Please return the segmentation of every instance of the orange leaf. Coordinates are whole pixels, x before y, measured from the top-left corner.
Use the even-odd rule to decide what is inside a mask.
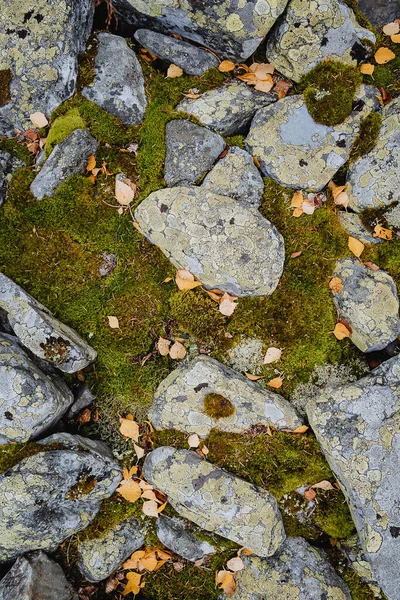
[[[139,427],[137,423],[131,419],[127,418],[120,418],[120,433],[125,437],[132,439],[136,442],[138,442],[139,436]]]
[[[157,508],[157,513],[161,513],[164,510],[168,503],[168,501],[165,502]]]
[[[391,240],[393,234],[391,230],[384,228],[380,225],[379,224],[375,226],[373,236],[374,237],[386,240]]]
[[[92,154],[88,159],[88,161],[86,169],[88,171],[92,171],[96,166],[96,160],[94,155]]]
[[[217,587],[221,589],[228,595],[232,595],[236,588],[236,584],[234,574],[228,571],[222,570],[216,574],[216,583]]]
[[[298,257],[302,255],[302,251],[296,251],[298,252],[294,252],[290,255],[290,259],[291,258],[293,259]]]
[[[302,207],[304,200],[303,194],[301,190],[299,190],[294,193],[294,194],[291,201],[291,208],[298,208]]]
[[[375,61],[379,64],[385,64],[389,62],[394,59],[396,55],[388,48],[384,47],[380,47],[377,51],[374,56],[375,57]]]
[[[282,379],[280,377],[276,377],[268,382],[267,383],[268,386],[275,389],[280,389],[278,388],[282,387],[283,383]]]
[[[142,490],[141,489],[138,482],[132,480],[125,481],[121,483],[117,490],[125,500],[133,503],[141,497]]]
[[[365,261],[367,262],[362,263],[373,271],[375,271],[379,270],[379,268],[376,264],[369,261]]]
[[[374,71],[375,67],[373,64],[367,63],[365,63],[360,66],[360,72],[363,74],[368,75],[372,75]]]
[[[148,571],[153,571],[156,569],[158,562],[156,557],[154,556],[148,556],[150,557],[145,557],[141,559],[140,560],[141,565]]]
[[[235,65],[236,64],[229,60],[224,60],[219,64],[218,69],[221,72],[229,72],[235,69]]]
[[[245,372],[245,375],[249,380],[254,381],[265,378],[265,376],[263,375],[257,375],[251,374],[247,372]]]
[[[395,34],[391,36],[391,40],[392,42],[397,44],[400,43],[400,34]]]
[[[140,589],[140,585],[141,575],[137,573],[133,572],[128,572],[126,575],[128,582],[125,588],[121,594],[126,595],[132,592],[135,596],[139,593]]]
[[[301,216],[304,212],[302,207],[299,207],[294,209],[293,214],[292,216],[297,218]]]
[[[266,93],[270,92],[274,85],[274,83],[266,80],[258,80],[256,84],[254,89],[261,92]]]
[[[339,294],[343,287],[342,281],[341,279],[337,277],[334,277],[330,280],[329,285],[330,289],[334,292]]]
[[[351,236],[349,236],[348,243],[348,247],[349,249],[356,257],[360,257],[365,248],[364,244],[355,238]]]
[[[183,75],[183,71],[179,66],[172,64],[171,64],[168,69],[167,72],[167,78],[175,78],[179,77]]]
[[[335,336],[338,340],[342,340],[345,338],[350,337],[351,333],[349,329],[342,323],[338,322],[340,323],[337,323],[333,332]]]
[[[190,290],[196,287],[201,286],[201,282],[195,280],[194,275],[185,269],[179,269],[176,274],[175,279],[176,284],[179,290]]]
[[[316,493],[313,489],[310,489],[304,492],[304,497],[309,501],[313,501],[315,498],[317,494]]]

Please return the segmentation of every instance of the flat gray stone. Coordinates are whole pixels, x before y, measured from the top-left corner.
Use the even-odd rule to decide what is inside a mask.
[[[230,197],[236,199],[247,206],[258,208],[260,204],[264,189],[264,185],[263,180],[253,160],[252,156],[245,151],[238,147],[234,146],[229,149],[226,156],[221,159],[208,174],[203,181],[202,186],[214,193]]]
[[[36,199],[41,200],[46,196],[51,197],[54,195],[60,185],[66,181],[70,176],[85,173],[89,157],[96,152],[98,145],[96,140],[87,130],[77,129],[55,147],[42,168],[32,183],[30,189]]]
[[[203,559],[208,555],[215,553],[215,548],[207,542],[199,540],[195,535],[186,531],[184,523],[181,519],[162,516],[156,522],[156,526],[157,536],[161,543],[169,549],[183,558],[192,562]]]
[[[139,62],[134,52],[127,44],[123,37],[106,33],[99,33],[97,37],[98,41],[98,51],[95,61],[95,74],[93,83],[82,90],[82,95],[102,108],[117,117],[126,125],[132,125],[141,123],[144,117],[147,104],[142,70]]]
[[[23,166],[23,162],[15,158],[10,154],[6,151],[0,150],[0,206],[2,205],[6,198],[7,191],[9,182],[14,171]]]
[[[0,308],[6,312],[9,324],[22,344],[36,356],[51,363],[63,372],[72,373],[84,368],[96,359],[97,355],[96,351],[92,348],[72,329],[55,318],[52,313],[4,274],[0,273]]]
[[[143,469],[143,473],[146,480],[167,495],[171,506],[183,517],[195,523],[200,527],[233,541],[264,557],[269,556],[276,552],[286,539],[281,516],[274,496],[266,490],[240,479],[202,459],[197,453],[185,450],[177,450],[171,447],[160,447],[146,455]]]
[[[188,270],[196,276],[207,289],[217,288],[236,296],[261,295],[270,295],[276,288],[282,273],[284,260],[284,244],[282,236],[270,222],[262,217],[256,209],[244,207],[235,200],[224,196],[215,195],[201,188],[190,187],[177,187],[154,192],[148,196],[135,211],[135,217],[143,233],[152,243],[156,244],[177,268]]]
[[[393,21],[399,17],[400,10],[399,1],[397,0],[358,0],[358,5],[360,9],[367,17],[374,26],[381,26]]]
[[[152,31],[148,29],[140,29],[135,32],[134,37],[141,45],[154,55],[163,60],[181,67],[187,74],[195,76],[202,76],[208,69],[218,67],[219,61],[217,57],[210,53],[198,47],[178,39]]]
[[[209,356],[201,355],[187,364],[182,365],[169,374],[161,383],[155,392],[153,402],[149,410],[149,417],[155,429],[173,429],[205,437],[214,429],[227,432],[240,433],[247,431],[253,426],[259,424],[266,426],[271,425],[278,429],[295,429],[304,423],[290,404],[280,395],[260,386]],[[210,394],[216,394],[227,400],[234,411],[230,416],[215,418],[208,415],[205,409],[205,398]]]
[[[266,94],[255,90],[239,80],[233,80],[225,85],[204,93],[197,99],[186,98],[177,105],[176,110],[185,112],[197,118],[201,124],[216,131],[225,137],[246,132],[252,118],[258,109],[269,105],[277,100],[277,96],[274,92]]]
[[[354,237],[360,241],[365,244],[375,244],[382,243],[382,239],[373,237],[372,233],[364,226],[358,214],[350,212],[344,211],[339,211],[338,216],[340,223],[350,236]]]
[[[218,157],[225,148],[226,144],[223,138],[219,135],[195,124],[187,120],[172,120],[167,123],[166,128],[166,153],[164,169],[164,177],[168,187],[193,183],[205,172],[209,170],[214,164]]]
[[[355,258],[349,258],[338,261],[335,268],[334,275],[342,280],[343,288],[339,293],[332,292],[335,305],[337,309],[339,318],[343,318],[352,328],[351,341],[363,352],[370,352],[383,349],[400,334],[399,302],[396,285],[391,276],[383,270],[373,271]]]

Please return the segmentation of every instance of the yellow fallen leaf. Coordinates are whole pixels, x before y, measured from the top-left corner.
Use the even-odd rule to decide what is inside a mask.
[[[199,446],[200,442],[199,436],[197,434],[193,434],[189,436],[188,440],[188,444],[190,448],[196,448]]]
[[[122,206],[128,206],[134,199],[136,195],[137,191],[137,186],[134,182],[127,178],[118,178],[118,176],[115,180],[115,196],[118,203]]]
[[[282,350],[278,348],[274,347],[269,347],[264,357],[263,363],[266,364],[270,364],[280,360],[282,354]]]
[[[148,571],[153,571],[156,569],[158,562],[156,557],[154,556],[148,556],[150,557],[145,557],[140,560],[141,565]]]
[[[303,215],[303,208],[301,207],[299,207],[294,209],[293,214],[292,216],[297,218]]]
[[[125,437],[132,439],[136,442],[138,442],[139,436],[139,425],[133,420],[126,418],[120,418],[120,433]]]
[[[256,75],[253,73],[244,73],[246,74],[236,76],[238,79],[245,82],[250,85],[255,85],[255,84],[258,80]]]
[[[399,33],[400,29],[400,27],[399,22],[394,21],[385,25],[382,30],[385,35],[393,35]]]
[[[46,127],[48,124],[48,120],[45,115],[41,112],[35,112],[30,115],[30,119],[34,126],[38,128]]]
[[[255,90],[266,93],[270,92],[274,85],[274,83],[272,80],[271,82],[266,80],[258,80],[254,88]]]
[[[329,287],[332,291],[336,293],[340,293],[343,287],[342,281],[341,279],[337,277],[333,277],[330,281],[329,283]]]
[[[263,375],[256,375],[246,372],[245,371],[245,375],[249,380],[254,381],[265,378],[265,376]]]
[[[267,382],[267,384],[268,386],[275,389],[279,389],[283,384],[281,377],[277,377]]]
[[[368,75],[372,75],[374,71],[375,67],[373,64],[367,63],[365,63],[360,66],[360,72],[363,74]]]
[[[325,480],[323,480],[311,486],[311,488],[316,489],[322,489],[327,491],[329,490],[333,490],[335,489],[329,481]]]
[[[118,329],[119,327],[119,322],[117,317],[115,316],[108,316],[109,327],[114,329]]]
[[[302,434],[306,432],[309,428],[309,427],[305,425],[301,425],[303,426],[300,426],[291,432],[297,434]]]
[[[231,316],[235,310],[237,306],[236,302],[237,298],[229,295],[230,294],[224,293],[220,301],[219,308],[219,312],[225,316]]]
[[[93,154],[89,157],[86,169],[88,171],[92,171],[96,166],[96,160],[94,154]]]
[[[348,247],[349,249],[356,257],[360,257],[365,248],[364,244],[355,238],[351,236],[349,236],[348,243]]]
[[[179,66],[172,64],[171,64],[168,69],[167,72],[167,77],[170,78],[175,78],[179,77],[183,75],[183,71]]]
[[[298,208],[302,207],[304,200],[303,194],[301,190],[299,190],[294,193],[294,194],[291,201],[291,208]]]
[[[391,40],[392,42],[397,44],[400,43],[400,34],[395,34],[391,36]]]
[[[224,60],[219,64],[218,69],[221,72],[229,72],[235,69],[235,65],[236,64],[229,60]]]
[[[158,506],[156,502],[152,500],[144,502],[142,509],[143,513],[148,516],[153,517],[158,517]]]
[[[129,480],[131,479],[133,475],[137,474],[138,469],[137,465],[133,466],[129,469],[129,472],[127,468],[124,468],[123,471],[123,476],[124,480]]]
[[[171,343],[171,341],[164,338],[160,337],[157,342],[157,349],[161,356],[165,356],[169,354],[170,347]]]
[[[141,497],[142,491],[140,487],[138,482],[133,480],[128,480],[130,481],[122,482],[121,484],[117,489],[121,496],[126,500],[133,503]]]
[[[134,443],[134,448],[136,455],[139,460],[143,457],[145,453],[144,449],[138,446],[138,445]]]
[[[91,174],[87,179],[93,184],[95,184],[96,180],[96,179],[95,175]]]
[[[216,573],[216,583],[217,587],[221,589],[228,595],[232,595],[236,588],[236,583],[233,572],[222,570]]]
[[[340,206],[347,208],[347,207],[349,203],[349,197],[347,193],[348,192],[343,191],[334,196],[334,201],[335,205]]]
[[[389,62],[395,58],[395,54],[388,48],[384,47],[380,47],[376,52],[374,56],[375,60],[378,64],[385,64]]]
[[[124,595],[128,595],[126,594],[132,593],[135,595],[139,594],[140,588],[141,574],[133,572],[128,572],[126,575],[128,582],[125,588],[122,593]]]
[[[179,290],[190,290],[199,286],[201,286],[201,282],[195,280],[194,275],[185,269],[179,269],[176,274],[175,279],[176,284]]]
[[[143,550],[136,550],[127,561],[122,564],[124,565],[122,565],[124,569],[137,569],[137,565],[139,560],[143,558],[146,554],[147,553]]]
[[[393,235],[393,233],[391,230],[384,228],[380,225],[379,224],[375,226],[373,236],[374,237],[386,240],[391,240]]]
[[[182,359],[186,356],[186,350],[183,344],[178,341],[175,341],[175,342],[171,347],[169,351],[169,355],[171,359],[175,360]]]
[[[162,505],[157,508],[157,512],[158,514],[162,512],[164,510],[168,503],[168,501],[167,501],[162,504]]]
[[[273,65],[268,63],[253,63],[250,67],[250,71],[254,73],[258,79],[262,79],[266,78],[267,75],[271,75],[274,73],[275,69]],[[267,78],[268,81],[273,79],[271,78]]]
[[[342,323],[338,322],[340,323],[337,323],[333,332],[335,336],[338,340],[342,340],[348,337],[350,337],[351,333],[347,327]]]
[[[242,559],[238,556],[235,557],[227,561],[226,565],[229,570],[235,572],[240,571],[244,568],[244,564]]]

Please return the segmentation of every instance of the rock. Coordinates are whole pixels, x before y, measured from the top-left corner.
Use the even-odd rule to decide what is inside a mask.
[[[59,421],[71,405],[73,401],[73,396],[67,386],[61,378],[55,375],[51,376],[41,370],[21,347],[18,343],[17,339],[4,334],[0,334],[0,444],[12,442],[25,442],[40,435]]]
[[[356,95],[356,108],[342,124],[334,126],[328,126],[316,123],[309,114],[304,98],[300,95],[287,96],[273,105],[259,110],[254,117],[249,134],[245,141],[248,151],[259,160],[262,172],[284,186],[296,189],[311,189],[319,192],[332,178],[335,173],[348,159],[351,146],[358,134],[361,122],[372,110],[378,107],[375,87],[361,85]]]
[[[57,600],[78,600],[78,596],[66,579],[62,568],[42,551],[28,553],[25,556],[19,557],[10,570],[0,582],[0,600],[54,600],[56,592],[57,596]]]
[[[69,373],[73,373],[84,368],[96,359],[97,353],[72,329],[59,321],[41,304],[5,275],[0,272],[0,308],[6,311],[9,323],[21,343],[36,356],[49,362],[62,371]]]
[[[391,276],[383,270],[373,271],[355,258],[348,258],[338,261],[335,268],[334,275],[342,280],[343,288],[339,293],[333,292],[334,302],[338,312],[338,317],[344,319],[352,328],[351,341],[363,352],[370,352],[383,349],[400,334],[399,302],[396,285]]]
[[[57,434],[40,441],[45,446],[43,451],[24,459],[0,476],[0,502],[2,509],[2,519],[0,523],[0,562],[7,562],[28,551],[39,549],[54,551],[62,541],[86,527],[99,511],[102,500],[111,496],[117,487],[121,478],[119,465],[110,457],[110,452],[104,444],[69,434]]]
[[[372,2],[369,0],[358,0],[358,7],[367,17],[374,26],[381,26],[393,21],[399,17],[399,12],[400,12],[398,0],[375,0]]]
[[[268,61],[274,64],[275,68],[285,76],[298,82],[302,76],[326,58],[339,60],[345,64],[357,65],[357,61],[364,60],[369,54],[368,48],[362,42],[363,37],[375,43],[375,35],[369,30],[361,27],[357,22],[353,12],[342,0],[290,0],[287,10],[283,19],[268,38],[266,51]]]
[[[203,181],[202,186],[214,193],[230,197],[238,200],[247,206],[252,206],[257,208],[260,204],[264,189],[264,183],[251,155],[239,147],[233,146],[229,150],[226,156],[221,159],[208,174]]]
[[[98,41],[98,51],[95,61],[95,74],[93,83],[82,90],[82,95],[102,108],[117,117],[126,125],[132,125],[141,123],[144,117],[147,104],[142,70],[139,62],[134,52],[127,44],[123,37],[106,33],[99,33],[97,37]]]
[[[132,517],[115,526],[113,529],[101,537],[85,540],[79,544],[78,557],[78,567],[84,577],[91,582],[96,582],[104,580],[120,567],[122,564],[131,554],[142,546],[144,542],[144,535],[143,526],[139,520]]]
[[[264,600],[268,598],[275,598],[279,600],[328,600],[351,600],[351,595],[347,586],[336,573],[323,552],[311,546],[302,538],[292,538],[287,540],[279,551],[273,556],[269,558],[260,558],[256,556],[242,556],[246,567],[236,574],[237,587],[235,592],[231,595],[232,600]]]
[[[385,218],[389,226],[395,229],[400,230],[400,204],[397,204],[396,206],[389,210],[385,213]]]
[[[246,208],[233,199],[213,194],[201,188],[178,188],[159,190],[151,194],[136,208],[135,215],[143,233],[150,241],[158,246],[177,268],[188,270],[198,278],[206,288],[217,288],[236,296],[259,295],[270,295],[276,288],[282,273],[284,260],[284,244],[282,236],[270,222],[262,217],[256,209]]]
[[[368,208],[380,208],[388,206],[393,202],[400,199],[399,191],[400,187],[400,98],[396,98],[382,109],[382,124],[377,142],[373,150],[350,165],[347,176],[349,199],[349,207],[358,212]]]
[[[199,76],[203,75],[206,71],[212,68],[218,67],[219,61],[214,55],[198,47],[178,39],[146,29],[138,29],[134,36],[141,46],[145,48],[154,55],[163,60],[181,67],[188,75]]]
[[[258,109],[269,105],[277,100],[277,96],[274,92],[266,94],[255,90],[239,80],[234,80],[223,86],[206,92],[196,99],[185,99],[177,105],[176,110],[186,112],[199,120],[201,124],[214,130],[224,136],[229,136],[241,133],[246,133],[249,123]]]
[[[199,540],[195,535],[186,531],[183,521],[177,518],[172,518],[161,516],[156,522],[156,526],[157,536],[161,543],[169,549],[183,558],[192,562],[203,559],[210,554],[214,554],[216,550],[212,545],[207,542]]]
[[[81,383],[74,394],[74,402],[70,408],[67,414],[67,419],[73,419],[78,416],[79,413],[94,402],[96,398],[92,393],[86,383]]]
[[[0,17],[0,70],[10,68],[12,77],[10,85],[10,101],[3,105],[4,99],[0,98],[0,135],[15,136],[15,128],[22,130],[30,129],[33,125],[28,116],[35,112],[42,112],[48,117],[53,110],[74,93],[78,69],[77,58],[84,49],[92,28],[94,9],[92,0],[78,0],[74,2],[57,2],[53,0],[38,0],[34,3],[18,0],[9,0],[3,2]]]
[[[86,130],[77,129],[56,146],[40,171],[31,184],[30,189],[36,199],[42,200],[45,196],[50,197],[54,195],[60,185],[66,181],[69,176],[84,173],[87,166],[88,158],[96,152],[98,144],[94,137]]]
[[[0,150],[0,206],[2,205],[6,198],[7,191],[9,182],[11,178],[12,173],[20,167],[24,166],[23,165],[22,161],[15,158],[10,154],[6,151]]]
[[[347,231],[350,236],[354,237],[360,241],[365,244],[377,244],[382,242],[382,239],[373,237],[372,233],[365,227],[360,218],[358,214],[350,212],[344,211],[340,211],[337,213],[341,226]]]
[[[103,260],[104,260],[103,264],[99,268],[99,273],[101,277],[105,277],[113,273],[113,272],[117,266],[118,262],[117,256],[115,254],[111,253],[104,252],[102,256]],[[121,179],[125,178],[122,175]],[[117,174],[117,178],[119,178],[118,176]]]
[[[209,356],[201,355],[190,362],[177,368],[164,379],[156,390],[152,404],[149,410],[149,417],[155,429],[173,429],[189,433],[195,433],[205,438],[213,428],[221,431],[240,433],[247,431],[253,426],[259,424],[266,426],[271,425],[278,429],[295,429],[304,423],[288,402],[279,394],[263,388]]]
[[[187,120],[172,120],[166,124],[166,153],[164,171],[164,177],[168,187],[179,185],[186,185],[195,182],[203,173],[211,168],[225,147],[226,143],[221,136],[195,124]]]
[[[286,539],[281,516],[274,496],[266,490],[240,479],[202,459],[197,453],[186,450],[177,450],[171,447],[160,447],[146,455],[143,468],[145,480],[167,495],[170,505],[183,517],[193,522],[203,529],[216,533],[247,548],[260,556],[271,556]]]

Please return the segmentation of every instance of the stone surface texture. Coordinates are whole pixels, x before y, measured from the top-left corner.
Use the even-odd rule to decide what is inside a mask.
[[[59,321],[41,304],[5,275],[0,272],[0,308],[7,313],[8,321],[14,332],[22,344],[36,356],[49,362],[64,372],[73,373],[84,368],[96,359],[97,354],[74,330]]]
[[[177,268],[190,270],[207,288],[217,288],[236,296],[261,295],[270,295],[275,289],[282,274],[284,259],[284,244],[282,236],[270,222],[262,217],[256,209],[246,208],[233,199],[211,193],[201,188],[188,188],[178,187],[158,191],[151,194],[139,205],[135,212],[135,217],[141,228],[142,232],[150,241],[158,246]]]
[[[190,433],[195,433],[205,438],[213,428],[222,431],[240,433],[248,430],[256,424],[271,425],[278,429],[295,429],[302,425],[302,420],[288,402],[279,394],[260,387],[257,383],[252,381],[208,356],[201,355],[190,362],[177,368],[164,379],[157,389],[148,415],[155,429],[173,429]],[[211,393],[220,395],[230,401],[236,410],[231,416],[216,418],[208,416],[204,409],[204,398]]]
[[[366,15],[373,25],[377,26],[381,26],[393,21],[399,17],[400,8],[399,5],[399,0],[358,0],[358,8]]]
[[[389,274],[382,270],[373,271],[363,264],[356,258],[348,258],[338,261],[335,268],[334,275],[342,280],[343,288],[339,293],[332,292],[335,305],[337,309],[339,318],[343,318],[352,328],[351,341],[363,352],[370,352],[383,349],[400,334],[399,303],[396,284]]]
[[[385,213],[385,218],[390,228],[391,227],[400,230],[400,204],[398,204],[392,208]]]
[[[72,419],[76,417],[79,413],[91,404],[97,399],[93,394],[89,388],[86,383],[81,383],[75,391],[74,389],[74,401],[67,413],[67,418]]]
[[[156,526],[157,536],[163,545],[186,560],[193,562],[203,559],[207,555],[215,553],[215,548],[207,542],[199,539],[193,534],[186,531],[184,522],[180,519],[161,516],[161,518],[157,519]]]
[[[340,211],[337,213],[340,222],[343,228],[348,232],[350,236],[354,237],[360,241],[365,244],[375,244],[382,243],[382,239],[373,236],[371,232],[364,226],[361,219],[358,214],[350,212],[344,211]]]
[[[171,506],[183,517],[193,522],[202,528],[229,539],[264,557],[272,555],[281,546],[285,539],[285,534],[281,517],[274,496],[267,491],[234,476],[201,459],[197,453],[184,450],[177,450],[171,447],[160,447],[146,456],[143,471],[146,480],[167,495]]]
[[[6,151],[0,150],[0,207],[6,199],[8,184],[11,178],[13,172],[18,168],[23,166],[23,162],[15,158],[10,154]]]
[[[99,33],[97,37],[98,41],[98,51],[95,60],[95,74],[93,83],[82,90],[82,95],[102,108],[117,117],[125,124],[130,125],[139,124],[143,120],[147,104],[142,69],[136,56],[123,37],[106,33]]]

